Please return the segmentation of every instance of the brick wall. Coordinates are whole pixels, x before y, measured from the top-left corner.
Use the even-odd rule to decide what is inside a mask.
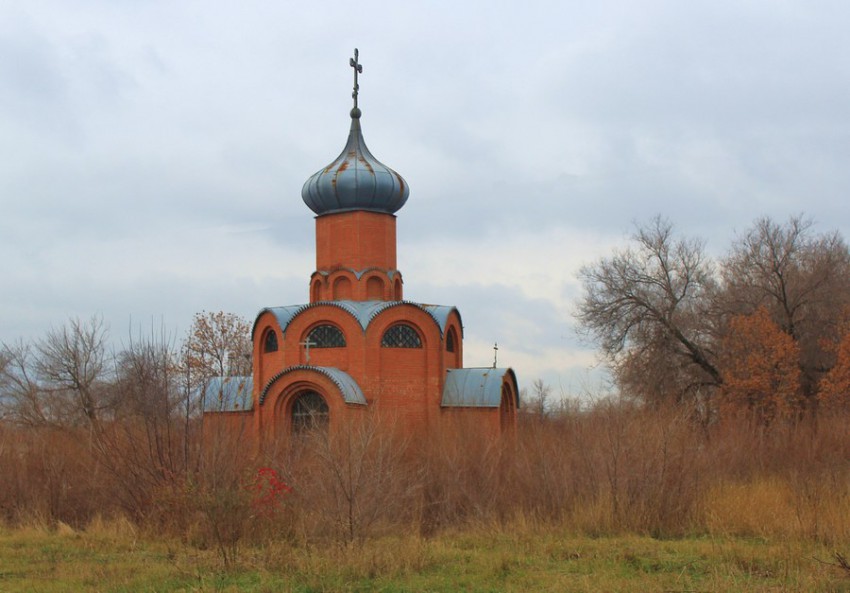
[[[395,215],[362,211],[354,211],[320,216],[316,218],[316,270],[332,270],[338,268],[350,268],[356,270],[361,270],[371,267],[387,270],[396,270],[396,219]]]

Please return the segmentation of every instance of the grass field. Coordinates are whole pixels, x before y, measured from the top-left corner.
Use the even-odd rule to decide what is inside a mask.
[[[754,538],[692,538],[664,540],[633,536],[593,538],[559,533],[551,529],[520,526],[514,529],[481,528],[425,539],[413,536],[378,539],[347,547],[295,545],[279,541],[241,549],[236,565],[225,571],[215,550],[203,550],[172,540],[136,536],[132,526],[122,523],[100,523],[87,530],[25,528],[0,530],[0,591],[6,593],[218,591],[261,592],[378,591],[391,592],[518,591],[633,592],[758,592],[763,591],[850,592],[850,574],[838,567],[832,549],[810,543],[773,541]]]

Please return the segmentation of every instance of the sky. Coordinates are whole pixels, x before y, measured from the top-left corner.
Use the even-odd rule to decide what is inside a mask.
[[[364,136],[372,154],[406,178],[411,196],[398,215],[398,263],[410,301],[458,306],[464,320],[464,366],[490,366],[497,341],[499,366],[513,366],[523,387],[539,378],[568,397],[594,388],[605,370],[593,347],[577,334],[574,313],[582,291],[577,271],[625,244],[635,225],[661,214],[685,236],[701,237],[716,258],[759,217],[809,216],[818,232],[837,231],[850,238],[850,38],[850,3],[813,0],[701,0],[466,2],[145,1],[7,0],[0,11],[0,342],[33,341],[72,318],[102,317],[116,345],[155,327],[181,339],[197,312],[223,310],[252,319],[262,307],[304,303],[315,262],[313,216],[299,196],[304,180],[335,158],[347,139],[353,75],[347,61],[357,46],[363,66],[359,98]]]

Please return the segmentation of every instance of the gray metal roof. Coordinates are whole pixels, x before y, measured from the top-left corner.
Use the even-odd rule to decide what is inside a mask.
[[[237,376],[235,377],[215,377],[209,380],[204,391],[203,406],[204,412],[217,412],[250,411],[252,407],[253,378],[249,376]]]
[[[352,118],[349,136],[346,145],[338,157],[329,165],[313,174],[305,183],[302,189],[302,198],[309,208],[318,215],[355,210],[366,210],[392,214],[399,210],[407,201],[409,193],[408,185],[399,174],[376,159],[369,151],[364,141],[360,124],[360,110],[356,108],[351,113]]]
[[[354,317],[365,331],[372,320],[385,310],[394,307],[407,305],[416,307],[426,312],[433,319],[440,329],[442,336],[445,332],[448,317],[454,310],[460,319],[459,311],[453,306],[434,305],[417,303],[409,301],[357,301],[341,300],[339,301],[323,301],[307,304],[265,308],[258,313],[257,320],[264,312],[271,312],[276,318],[281,330],[285,335],[286,329],[293,319],[303,312],[314,307],[323,306],[334,306],[347,312]],[[251,334],[256,330],[256,320]],[[461,322],[461,333],[463,331]]]
[[[499,407],[501,403],[501,387],[506,374],[513,383],[514,393],[517,393],[516,379],[513,370],[509,368],[491,368],[474,368],[452,369],[448,370],[443,390],[441,406],[446,407]],[[516,404],[518,408],[518,393]]]
[[[260,394],[259,401],[259,405],[263,405],[268,392],[273,384],[290,373],[295,371],[302,370],[317,372],[331,379],[340,391],[345,403],[352,404],[366,405],[367,403],[364,395],[360,387],[354,379],[347,373],[334,367],[324,367],[305,365],[296,365],[285,369],[271,378],[265,386]]]

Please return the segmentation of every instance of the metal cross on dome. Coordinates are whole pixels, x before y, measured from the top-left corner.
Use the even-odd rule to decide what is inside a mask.
[[[350,59],[350,65],[354,70],[354,84],[352,96],[354,103],[354,108],[358,108],[358,95],[359,91],[358,74],[363,72],[363,68],[359,61],[359,51],[356,47],[354,50],[354,57]]]

